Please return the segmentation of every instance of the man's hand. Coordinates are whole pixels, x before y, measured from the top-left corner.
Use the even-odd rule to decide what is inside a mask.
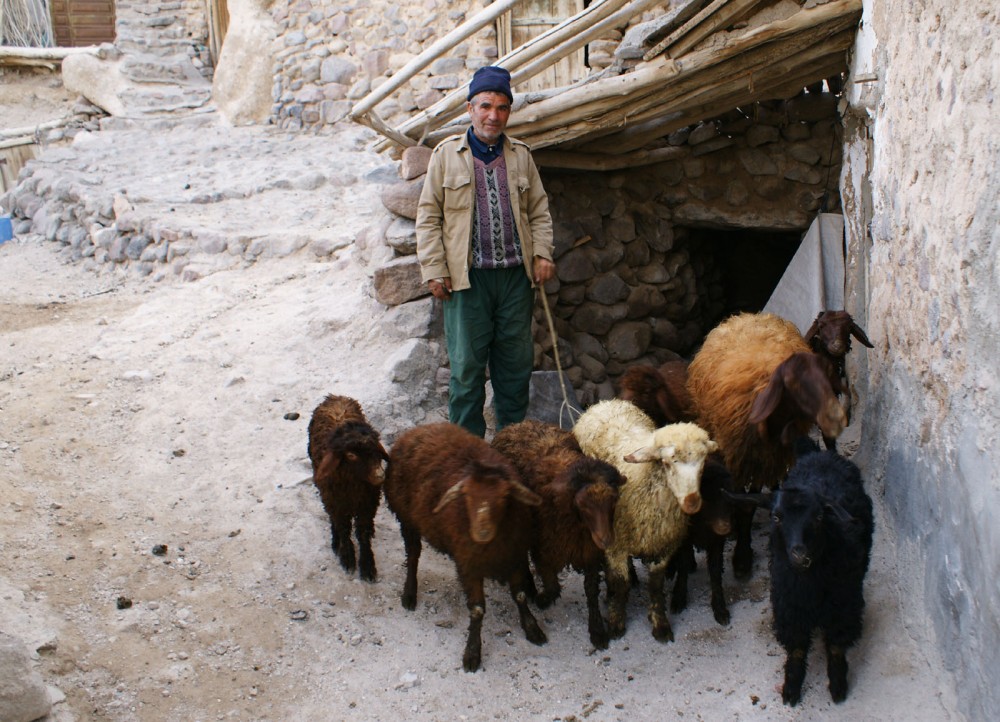
[[[445,301],[449,299],[452,291],[452,286],[450,277],[446,277],[441,279],[433,279],[428,282],[428,286],[431,293],[434,297],[440,300]]]
[[[551,261],[539,256],[534,257],[533,274],[534,282],[538,285],[542,285],[548,281],[555,277],[555,264]]]

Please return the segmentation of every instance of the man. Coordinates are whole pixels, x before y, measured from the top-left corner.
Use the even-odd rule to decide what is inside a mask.
[[[466,103],[471,125],[467,132],[447,138],[436,147],[430,161],[417,211],[417,252],[423,278],[434,297],[442,301],[447,348],[450,361],[449,420],[480,436],[485,436],[485,371],[489,367],[498,429],[525,419],[533,360],[531,324],[534,297],[533,286],[542,284],[554,277],[552,227],[547,198],[528,146],[504,135],[513,100],[508,70],[490,65],[475,71]]]

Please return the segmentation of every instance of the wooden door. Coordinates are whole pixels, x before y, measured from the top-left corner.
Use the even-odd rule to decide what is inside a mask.
[[[62,47],[73,47],[95,45],[105,42],[115,42],[115,13],[114,0],[50,0],[50,12],[56,45]]]
[[[584,9],[584,0],[525,0],[517,4],[497,22],[498,49],[501,57]],[[515,92],[525,92],[565,86],[585,77],[588,71],[585,65],[585,49],[581,48],[556,62],[532,78],[514,88]]]

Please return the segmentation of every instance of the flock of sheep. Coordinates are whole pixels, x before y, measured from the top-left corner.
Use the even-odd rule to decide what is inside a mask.
[[[713,614],[720,625],[730,621],[721,581],[725,540],[735,531],[734,574],[744,580],[752,572],[751,523],[756,507],[771,513],[770,581],[774,632],[786,651],[783,701],[794,706],[800,699],[811,635],[818,628],[825,636],[830,694],[836,703],[847,697],[847,649],[860,638],[864,579],[869,563],[873,530],[872,506],[856,465],[838,455],[834,441],[849,420],[837,396],[848,389],[843,361],[853,337],[871,348],[866,335],[845,311],[822,312],[804,337],[791,323],[771,314],[738,314],[713,329],[691,361],[633,367],[621,378],[619,398],[588,407],[570,431],[531,419],[505,428],[490,443],[451,423],[426,424],[402,433],[387,453],[356,400],[331,394],[315,409],[310,423],[308,448],[315,483],[331,523],[331,547],[345,570],[373,582],[377,575],[372,543],[375,515],[382,493],[400,525],[407,560],[402,605],[410,611],[416,607],[418,563],[424,541],[454,560],[470,616],[462,667],[471,673],[481,666],[485,578],[508,584],[527,640],[540,645],[548,641],[528,604],[545,609],[560,596],[559,573],[569,566],[584,574],[590,642],[601,650],[626,631],[626,599],[636,579],[634,560],[646,564],[650,623],[656,640],[673,641],[664,588],[666,577],[676,576],[669,611],[684,609],[695,547],[706,549]],[[607,619],[601,614],[599,595],[602,572],[606,583]],[[818,426],[828,448],[823,451],[807,437]]]

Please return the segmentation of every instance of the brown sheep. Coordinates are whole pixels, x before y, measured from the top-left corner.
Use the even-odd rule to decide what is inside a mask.
[[[523,485],[515,467],[481,438],[452,423],[437,423],[417,427],[401,434],[392,447],[384,485],[387,504],[399,521],[405,550],[407,571],[402,596],[402,606],[410,611],[416,608],[418,565],[423,539],[454,560],[459,580],[465,593],[470,616],[467,641],[463,656],[463,668],[470,673],[479,669],[481,661],[481,628],[485,613],[484,578],[507,582],[519,612],[521,625],[529,642],[541,645],[548,640],[527,606],[528,556],[533,524],[530,507],[540,505],[542,498]]]
[[[331,546],[345,571],[353,573],[355,566],[355,548],[351,538],[353,520],[358,543],[358,567],[362,580],[375,581],[377,574],[372,547],[374,519],[380,500],[383,477],[382,462],[388,460],[388,455],[379,439],[379,435],[369,424],[356,400],[342,396],[328,395],[315,409],[309,424],[307,449],[313,468],[313,481],[319,492],[331,525]]]
[[[855,338],[866,347],[873,348],[865,332],[854,320],[847,311],[821,311],[805,334],[805,339],[815,353],[828,359],[832,365],[833,371],[831,383],[839,383],[844,397],[845,415],[849,424],[852,401],[845,360],[851,348],[851,336]],[[824,443],[827,449],[836,449],[835,439],[824,436]]]
[[[619,398],[633,403],[646,413],[658,428],[672,423],[691,422],[695,420],[692,400],[686,388],[688,368],[688,362],[682,359],[665,362],[658,368],[646,365],[639,365],[628,368],[619,380]]]
[[[543,503],[534,510],[535,533],[531,546],[531,558],[543,584],[543,591],[535,600],[539,608],[546,609],[561,593],[558,575],[567,565],[583,573],[588,612],[588,629],[591,642],[597,649],[607,649],[609,636],[599,607],[600,573],[605,561],[604,552],[614,541],[614,516],[619,488],[626,480],[611,464],[584,455],[571,431],[535,420],[527,420],[504,428],[493,440],[493,447],[505,455],[518,469],[525,484],[541,497]]]
[[[845,425],[845,415],[830,381],[829,362],[812,352],[795,325],[775,315],[742,313],[729,318],[710,332],[689,366],[688,388],[693,400],[698,423],[718,443],[726,465],[734,477],[737,491],[754,491],[777,487],[794,460],[793,443],[798,436],[806,435],[815,423],[826,437],[837,438]],[[751,574],[753,553],[749,539],[754,509],[738,508],[735,512],[737,542],[733,557],[733,568],[737,577],[746,578]]]

